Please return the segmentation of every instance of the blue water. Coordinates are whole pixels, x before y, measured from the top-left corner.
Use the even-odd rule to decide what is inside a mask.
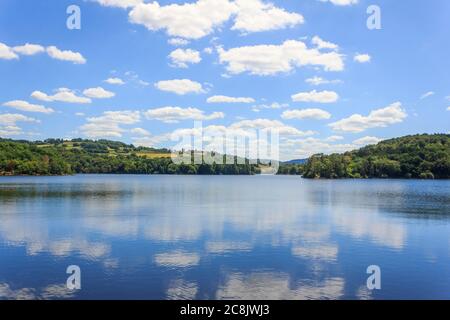
[[[366,180],[322,181],[303,180],[297,177],[261,176],[154,176],[81,175],[70,177],[0,177],[0,299],[408,299],[450,299],[450,181]],[[66,267],[77,264],[81,270],[81,289],[73,291],[66,288]],[[381,267],[381,290],[368,290],[366,283],[368,276],[366,270],[371,264]]]

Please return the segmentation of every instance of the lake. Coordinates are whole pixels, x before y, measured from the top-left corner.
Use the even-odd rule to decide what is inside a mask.
[[[450,299],[450,181],[372,180],[314,181],[291,176],[152,176],[79,175],[66,177],[0,177],[0,299],[411,299]],[[67,266],[78,265],[81,271],[81,289],[72,291],[66,288]],[[367,268],[374,265],[381,269],[381,290],[367,289]]]

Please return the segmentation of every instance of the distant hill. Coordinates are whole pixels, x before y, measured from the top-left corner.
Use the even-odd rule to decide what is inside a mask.
[[[322,155],[323,154],[315,155],[308,160],[301,170],[304,178],[325,178],[329,179],[342,178],[408,178],[431,179],[450,179],[450,134],[444,134],[426,135],[427,134],[409,136],[383,141],[376,145],[367,146],[358,150],[342,154]]]
[[[293,164],[306,164],[308,160],[309,159],[296,159],[292,160],[283,162],[283,164],[288,164],[286,165]]]
[[[142,147],[137,147],[116,141],[102,140],[97,141],[81,139],[64,140],[60,139],[48,139],[44,141],[16,141],[8,139],[0,139],[0,175],[64,175],[78,173],[90,173],[139,174],[252,174],[257,173],[259,169],[256,165],[244,164],[227,165],[205,164],[196,165],[190,164],[173,164],[171,157],[171,151],[167,149],[158,149]]]

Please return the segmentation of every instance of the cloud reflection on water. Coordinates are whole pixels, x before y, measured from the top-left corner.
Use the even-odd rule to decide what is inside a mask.
[[[292,282],[288,274],[282,273],[277,273],[260,272],[247,274],[236,273],[230,274],[225,284],[218,289],[216,299],[237,300],[243,299],[246,300],[295,300],[318,299],[338,299],[343,295],[345,282],[343,278],[328,278],[322,281],[312,281]]]
[[[37,291],[35,288],[28,288],[12,289],[8,284],[4,283],[0,283],[0,299],[15,300],[41,300],[62,299],[66,299],[74,297],[75,293],[67,288],[65,284],[52,284],[45,287]]]
[[[337,298],[344,296],[344,275],[341,269],[348,264],[342,255],[351,255],[343,239],[357,246],[373,246],[403,251],[408,243],[408,224],[396,216],[392,217],[382,210],[385,194],[379,194],[379,186],[371,193],[370,186],[356,187],[346,183],[343,190],[328,182],[306,182],[296,178],[224,177],[171,177],[101,178],[96,176],[82,178],[94,183],[74,184],[69,178],[59,193],[51,190],[62,186],[49,184],[43,192],[33,191],[36,196],[21,196],[27,192],[7,192],[6,197],[0,187],[0,254],[3,247],[25,247],[28,255],[37,258],[44,252],[59,258],[80,258],[93,263],[99,263],[108,273],[105,277],[110,278],[117,274],[127,279],[133,279],[133,274],[156,276],[165,268],[164,276],[168,278],[164,295],[169,298],[198,296],[201,291],[202,296],[222,298],[256,298],[261,296],[286,299]],[[213,293],[205,288],[205,282],[193,280],[191,271],[201,272],[206,268],[211,268],[211,285],[216,286]],[[39,297],[43,294],[18,289],[17,295]],[[356,298],[368,298],[359,285],[353,289]],[[281,257],[285,263],[276,267],[272,262]],[[271,292],[265,292],[263,286],[276,288]],[[393,192],[398,194],[402,188],[396,185]],[[105,187],[108,192],[100,193],[95,190]],[[98,183],[103,179],[111,179],[111,183]],[[3,291],[14,292],[3,285]],[[403,201],[396,199],[396,206]],[[218,269],[212,268],[215,264],[220,265]],[[86,188],[82,193],[77,188]]]

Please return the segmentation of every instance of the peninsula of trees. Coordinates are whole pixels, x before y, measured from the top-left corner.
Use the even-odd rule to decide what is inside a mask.
[[[436,134],[434,135],[419,135],[409,136],[383,141],[376,145],[371,145],[358,150],[342,154],[322,155],[313,155],[300,170],[304,178],[320,179],[359,178],[367,178],[444,179],[450,179],[450,134]]]

